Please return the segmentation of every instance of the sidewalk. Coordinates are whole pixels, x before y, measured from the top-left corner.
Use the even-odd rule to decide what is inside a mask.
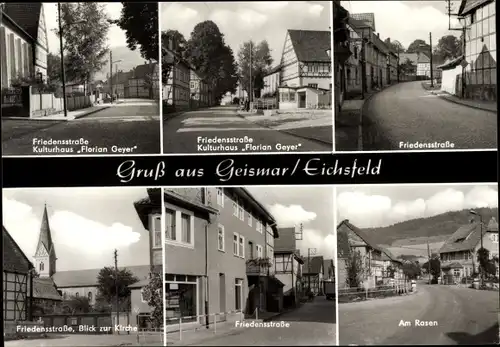
[[[329,145],[333,145],[332,110],[303,110],[295,112],[288,112],[279,114],[265,115],[258,115],[254,112],[236,111],[239,116],[259,126],[278,131],[294,136],[323,143]]]
[[[443,91],[432,91],[432,95],[433,94],[447,101],[465,106],[485,111],[497,113],[497,102],[477,100],[463,99],[456,96]]]
[[[83,109],[72,111],[67,111],[67,117],[65,117],[63,112],[61,112],[47,116],[33,118],[19,117],[2,117],[2,120],[7,119],[15,120],[38,121],[69,121],[81,118],[95,113],[104,110],[113,106],[113,104],[100,104],[102,105],[97,105]]]

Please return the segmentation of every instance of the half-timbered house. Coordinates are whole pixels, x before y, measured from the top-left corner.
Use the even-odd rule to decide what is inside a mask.
[[[300,256],[300,252],[296,248],[296,242],[297,236],[296,228],[292,227],[288,228],[279,228],[279,237],[274,240],[275,245],[274,254],[275,259],[274,264],[275,275],[284,285],[283,291],[284,293],[284,306],[289,306],[298,304],[301,298],[304,293],[302,283],[302,266],[304,262]]]
[[[321,295],[323,292],[323,277],[324,269],[323,271],[324,261],[323,256],[312,256],[306,258],[303,267],[303,277],[302,275],[303,282],[303,286],[310,289],[315,295]]]
[[[281,61],[280,82],[278,90],[279,92],[279,109],[315,108],[331,106],[332,86],[331,31],[297,30],[288,30],[286,36]]]
[[[167,44],[168,49],[164,49],[162,53],[165,54],[163,68],[166,72],[166,81],[163,81],[163,91],[162,95],[163,103],[167,105],[166,111],[172,111],[188,109],[190,104],[190,84],[191,68],[189,64],[173,50],[174,43],[171,39]]]
[[[32,286],[32,273],[33,265],[3,225],[3,293],[2,291],[4,329],[4,333],[15,332],[15,326],[19,322],[31,320],[31,303],[29,291]]]
[[[210,106],[209,97],[209,91],[208,84],[194,68],[190,68],[190,108],[193,109],[202,107],[206,107]]]

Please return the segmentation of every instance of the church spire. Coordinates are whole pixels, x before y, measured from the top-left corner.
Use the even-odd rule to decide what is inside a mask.
[[[53,244],[50,226],[47,208],[47,204],[44,202],[44,209],[40,229],[39,237],[35,255],[34,257],[36,261],[37,266],[37,270],[41,277],[52,276],[55,272],[55,265],[56,257],[54,244]]]

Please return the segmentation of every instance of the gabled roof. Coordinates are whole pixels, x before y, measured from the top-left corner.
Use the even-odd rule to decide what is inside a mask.
[[[33,265],[16,242],[8,232],[6,228],[2,225],[3,237],[3,271],[11,272],[24,273],[28,273],[33,267]]]
[[[279,253],[288,252],[293,253],[296,249],[296,244],[295,227],[290,227],[286,228],[279,228],[279,237],[274,240],[274,252],[281,252]]]
[[[444,269],[458,269],[463,268],[463,265],[458,262],[453,262],[453,263],[445,265],[440,266]]]
[[[360,22],[364,23],[364,27],[369,27],[373,29],[374,31],[376,30],[375,23],[375,18],[374,13],[352,13],[354,14],[350,14],[350,17]]]
[[[334,267],[333,259],[324,259],[323,262],[323,271],[324,275],[326,275],[328,274],[328,270],[330,267],[333,271]]]
[[[445,253],[463,251],[473,250],[480,242],[481,238],[481,226],[480,222],[474,222],[462,226],[454,233],[450,237],[442,246],[439,252],[440,254]],[[487,226],[482,231],[484,236],[484,232],[498,232],[498,224],[495,218],[492,218],[489,222]]]
[[[372,34],[372,40],[374,44],[377,49],[384,53],[389,53],[389,49],[386,44],[382,41],[378,35],[374,34]]]
[[[274,74],[280,71],[281,71],[282,67],[281,65],[278,65],[268,70],[267,73],[264,74],[264,77],[267,76]]]
[[[309,260],[306,256],[304,259],[303,272],[303,274],[313,274],[311,275],[322,273],[323,260],[323,256],[312,256]],[[310,263],[310,267],[309,269],[309,265]]]
[[[33,39],[36,41],[38,37],[38,30],[40,17],[42,10],[42,2],[14,2],[12,3],[8,2],[4,3],[3,12],[5,14],[17,25]]]
[[[332,49],[331,44],[331,31],[295,30],[289,29],[288,32],[292,45],[299,61],[304,62],[331,62],[331,59],[327,52],[327,51]]]
[[[460,7],[458,12],[459,16],[463,16],[483,5],[492,2],[492,0],[462,0]]]
[[[56,286],[52,279],[53,278],[33,278],[33,298],[38,299],[47,299],[51,300],[62,301],[62,297],[57,290]],[[27,295],[30,295],[29,290]]]
[[[462,62],[465,58],[463,55],[459,57],[448,61],[441,65],[437,66],[438,69],[447,70],[452,69],[461,64]]]
[[[98,285],[98,275],[101,270],[100,268],[98,269],[93,269],[70,271],[59,271],[54,274],[52,278],[58,289],[59,288],[84,286],[93,287]],[[133,266],[119,267],[119,269],[128,269],[140,281],[149,278],[149,275],[152,269],[150,265],[141,265],[137,266]]]
[[[144,78],[149,74],[156,69],[157,63],[152,62],[154,63],[147,63],[134,67],[136,68],[132,71],[132,75],[131,78],[138,78],[136,79]]]
[[[149,215],[154,211],[158,211],[158,213],[161,213],[161,188],[151,188],[147,190],[147,196],[144,198],[134,202],[134,206],[139,217],[145,229],[149,231]]]

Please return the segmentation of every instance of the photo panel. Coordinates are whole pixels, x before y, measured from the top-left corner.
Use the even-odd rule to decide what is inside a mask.
[[[274,2],[252,2],[204,2],[192,3],[170,2],[160,3],[161,18],[162,64],[163,153],[172,154],[333,152],[332,75],[331,1]]]
[[[250,345],[337,345],[337,338],[335,262],[336,258],[333,213],[333,188],[317,187],[219,187],[163,188],[165,236],[165,327],[167,344],[229,346]]]
[[[498,184],[436,184],[432,185],[345,186],[336,188],[338,284],[339,345],[483,345],[499,343],[499,271]]]
[[[391,150],[395,151],[497,149],[496,1],[455,1],[334,1],[333,19],[334,37],[335,123],[336,151],[366,151]]]
[[[161,154],[160,135],[160,99],[158,2],[131,3],[94,2],[82,3],[19,3],[2,3],[1,47],[2,119],[2,147],[4,156],[111,155],[142,154]]]
[[[6,346],[57,346],[136,345],[163,346],[163,298],[161,294],[163,283],[163,267],[161,235],[161,188],[135,188],[75,188],[37,189],[3,189],[3,295],[4,341]]]

